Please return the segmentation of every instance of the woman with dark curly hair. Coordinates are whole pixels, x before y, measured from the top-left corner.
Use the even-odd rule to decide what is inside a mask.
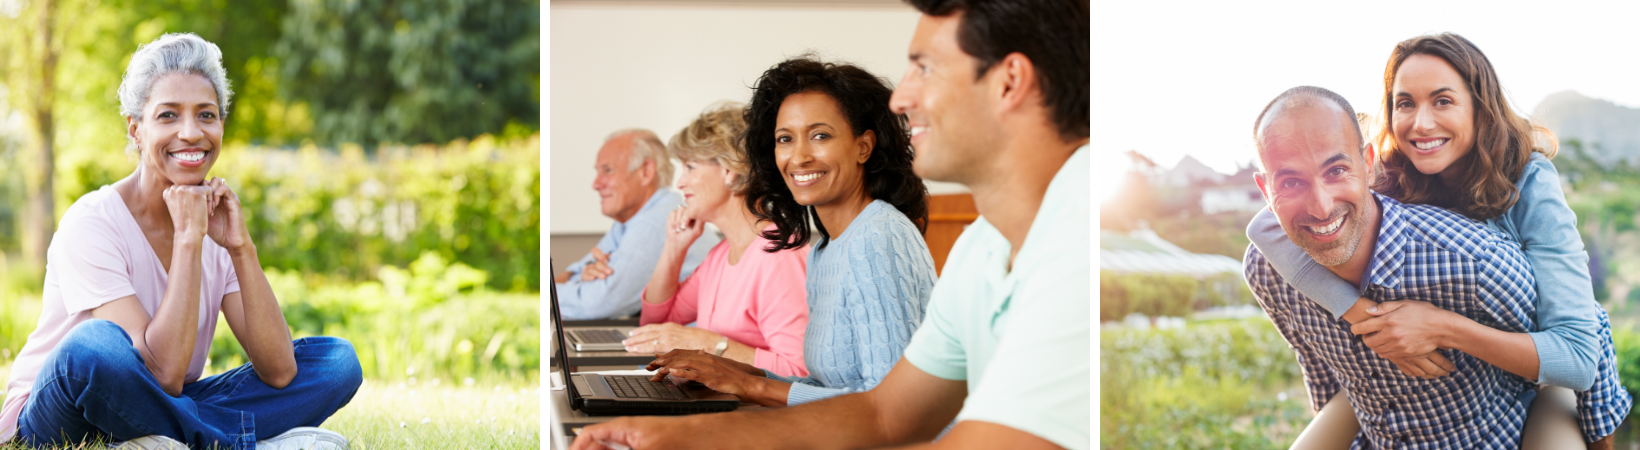
[[[764,251],[775,252],[804,245],[809,241],[811,218],[819,240],[810,250],[806,284],[810,312],[803,346],[809,377],[780,377],[744,364],[689,351],[677,351],[658,358],[649,368],[659,368],[657,379],[668,374],[701,383],[753,403],[786,406],[874,388],[898,360],[923,317],[935,277],[932,258],[922,235],[927,219],[927,188],[912,171],[913,156],[905,117],[889,110],[891,90],[888,83],[853,65],[821,62],[805,55],[781,63],[766,71],[757,83],[745,116],[748,128],[742,140],[752,175],[744,201],[756,216],[775,225],[763,235],[772,242]]]

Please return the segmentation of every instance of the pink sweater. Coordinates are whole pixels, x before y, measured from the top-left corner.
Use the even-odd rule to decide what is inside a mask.
[[[660,304],[643,303],[640,323],[644,325],[667,322],[684,324],[695,322],[699,328],[709,330],[756,349],[753,365],[783,376],[808,376],[803,355],[803,340],[808,318],[805,282],[808,246],[771,253],[761,250],[771,242],[759,236],[746,250],[735,265],[728,264],[729,244],[726,240],[713,247],[705,259],[692,275],[681,283],[673,297]]]

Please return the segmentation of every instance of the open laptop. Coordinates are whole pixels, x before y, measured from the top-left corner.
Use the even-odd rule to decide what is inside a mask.
[[[653,382],[645,375],[604,375],[588,373],[569,374],[567,345],[557,344],[555,355],[567,375],[565,383],[571,408],[590,415],[651,415],[684,414],[731,411],[740,405],[738,397],[702,387],[677,386],[669,382]],[[556,294],[556,283],[550,290],[552,325],[558,338],[554,342],[566,342]],[[549,274],[552,268],[549,261]]]
[[[622,341],[628,337],[630,332],[634,327],[586,327],[566,330],[568,341],[575,350],[584,352],[593,351],[626,351]]]
[[[608,327],[581,327],[565,330],[568,338],[566,341],[577,351],[585,352],[596,351],[626,351],[622,341],[626,339],[635,327],[629,327],[610,326]]]

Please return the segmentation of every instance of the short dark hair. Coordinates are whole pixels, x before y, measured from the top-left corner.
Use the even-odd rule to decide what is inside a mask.
[[[1356,145],[1358,152],[1363,149],[1366,142],[1361,132],[1358,116],[1347,100],[1340,95],[1330,90],[1314,86],[1298,86],[1285,91],[1269,102],[1259,115],[1254,124],[1253,134],[1257,148],[1262,149],[1262,142],[1258,140],[1258,135],[1262,128],[1266,116],[1278,105],[1295,106],[1305,99],[1315,99],[1330,103],[1341,109],[1344,117],[1348,118],[1353,128]]]
[[[1037,81],[1043,88],[1043,98],[1062,140],[1077,140],[1089,137],[1090,115],[1090,9],[1088,0],[992,0],[906,0],[923,14],[939,17],[963,13],[957,34],[959,46],[964,52],[978,60],[976,76],[982,76],[995,64],[1010,53],[1020,52],[1036,67]]]
[[[856,138],[869,129],[876,135],[875,146],[864,165],[863,184],[871,197],[888,202],[925,232],[928,215],[928,192],[925,184],[912,170],[913,155],[905,116],[893,112],[888,105],[893,92],[887,82],[854,65],[820,62],[811,55],[803,55],[780,63],[769,69],[756,81],[752,98],[744,113],[747,128],[742,142],[749,166],[750,178],[745,198],[748,209],[759,219],[771,222],[776,229],[762,232],[763,238],[773,241],[765,250],[771,252],[800,247],[810,239],[810,218],[817,218],[814,208],[798,204],[785,182],[774,155],[776,126],[779,109],[788,96],[806,91],[827,94],[837,102]],[[823,249],[832,236],[817,219],[812,221],[823,239],[816,247]]]

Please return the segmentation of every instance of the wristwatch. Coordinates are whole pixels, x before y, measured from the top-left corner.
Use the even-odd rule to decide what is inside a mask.
[[[728,346],[728,341],[727,337],[722,337],[716,345],[712,355],[721,357],[726,350]]]

